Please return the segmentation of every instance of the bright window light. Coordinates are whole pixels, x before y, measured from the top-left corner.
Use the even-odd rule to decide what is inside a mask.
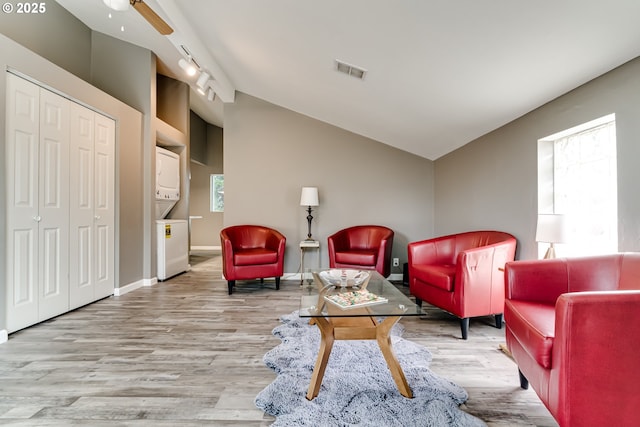
[[[557,257],[594,255],[618,252],[616,131],[615,115],[612,114],[542,139],[538,141],[538,214],[554,213],[567,215],[568,235],[568,243],[555,245]],[[538,246],[539,257],[543,256],[549,245],[541,242]]]
[[[211,174],[210,177],[210,212],[224,212],[224,175],[220,174]]]

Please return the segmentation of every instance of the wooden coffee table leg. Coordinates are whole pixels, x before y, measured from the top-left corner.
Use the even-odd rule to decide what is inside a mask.
[[[329,357],[335,340],[333,328],[330,322],[323,318],[315,318],[317,326],[318,326],[321,332],[321,340],[317,358],[312,375],[311,380],[306,398],[309,400],[313,400],[318,395]]]
[[[336,339],[336,322],[338,325],[339,339],[351,340],[376,339],[398,389],[401,394],[408,398],[413,398],[413,394],[400,365],[392,349],[390,334],[392,328],[399,320],[401,316],[389,316],[377,325],[375,318],[341,318],[329,320],[322,317],[314,318],[316,324],[319,328],[321,333],[321,342],[306,398],[311,401],[318,395],[324,374],[333,345]]]
[[[395,317],[388,317],[377,326],[376,331],[376,339],[398,389],[402,395],[408,398],[413,398],[412,391],[408,383],[401,367],[393,351],[391,344],[390,331],[394,324],[401,318],[397,316]]]

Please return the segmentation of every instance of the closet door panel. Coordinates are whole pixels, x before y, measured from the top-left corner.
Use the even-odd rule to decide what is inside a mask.
[[[111,119],[96,113],[95,118],[95,213],[94,218],[96,242],[95,251],[95,299],[101,298],[112,294],[115,286],[115,179],[115,122]]]
[[[39,107],[40,99],[39,88],[23,79],[7,73],[6,133],[6,158],[7,194],[6,198],[7,214],[7,264],[6,278],[7,282],[7,327],[10,332],[23,328],[38,321],[38,224],[39,219],[38,206],[38,155],[40,111]]]
[[[55,299],[62,293],[67,294],[65,287],[61,279],[61,271],[64,267],[66,259],[61,259],[62,254],[60,249],[63,238],[58,228],[52,228],[48,229],[44,229],[41,234],[43,237],[40,243],[44,256],[41,261],[42,265],[42,270],[41,298],[40,302],[41,308],[41,314],[54,310],[47,307],[51,303],[55,303]],[[67,311],[68,304],[65,300],[65,304],[62,312]]]
[[[39,215],[41,219],[39,225],[39,320],[44,320],[63,313],[69,310],[69,264],[68,260],[69,244],[69,121],[69,100],[44,89],[40,89],[40,107],[39,180]]]
[[[13,253],[13,263],[8,266],[13,278],[13,285],[11,289],[13,293],[9,300],[11,308],[17,313],[21,310],[30,311],[33,304],[37,304],[37,258],[36,260],[37,251],[35,251],[37,235],[33,230],[27,229],[14,229],[11,237]],[[32,318],[37,322],[37,309],[27,317]]]
[[[94,301],[94,289],[95,285],[93,260],[95,256],[94,249],[94,201],[95,197],[94,186],[94,135],[95,123],[94,112],[80,105],[71,103],[70,138],[71,162],[72,166],[70,181],[70,258],[70,308],[76,308]]]

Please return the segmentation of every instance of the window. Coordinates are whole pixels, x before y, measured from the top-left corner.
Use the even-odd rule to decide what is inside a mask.
[[[218,174],[211,174],[210,177],[210,210],[213,212],[224,212],[224,175]]]
[[[616,150],[615,115],[612,114],[540,140],[538,146],[538,209],[540,214],[549,213],[566,214],[569,238],[566,243],[555,245],[558,256],[582,256],[618,252],[617,233],[617,173]],[[540,243],[538,248],[540,256],[546,251],[548,243]]]

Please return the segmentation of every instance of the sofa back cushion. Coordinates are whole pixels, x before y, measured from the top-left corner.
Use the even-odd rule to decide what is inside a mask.
[[[636,253],[621,253],[602,256],[598,256],[579,258],[571,258],[567,259],[567,270],[568,292],[625,290],[640,289],[640,254]]]
[[[233,244],[234,250],[238,250],[260,248],[265,248],[271,234],[271,230],[269,228],[257,226],[235,226],[227,228],[226,232]]]
[[[388,228],[379,226],[355,226],[344,230],[347,236],[346,241],[348,249],[361,250],[378,250],[383,240],[388,238],[392,233]]]
[[[453,258],[455,260],[460,252],[471,249],[488,246],[513,238],[510,234],[497,231],[475,231],[471,232],[462,233],[455,235],[455,240]]]

